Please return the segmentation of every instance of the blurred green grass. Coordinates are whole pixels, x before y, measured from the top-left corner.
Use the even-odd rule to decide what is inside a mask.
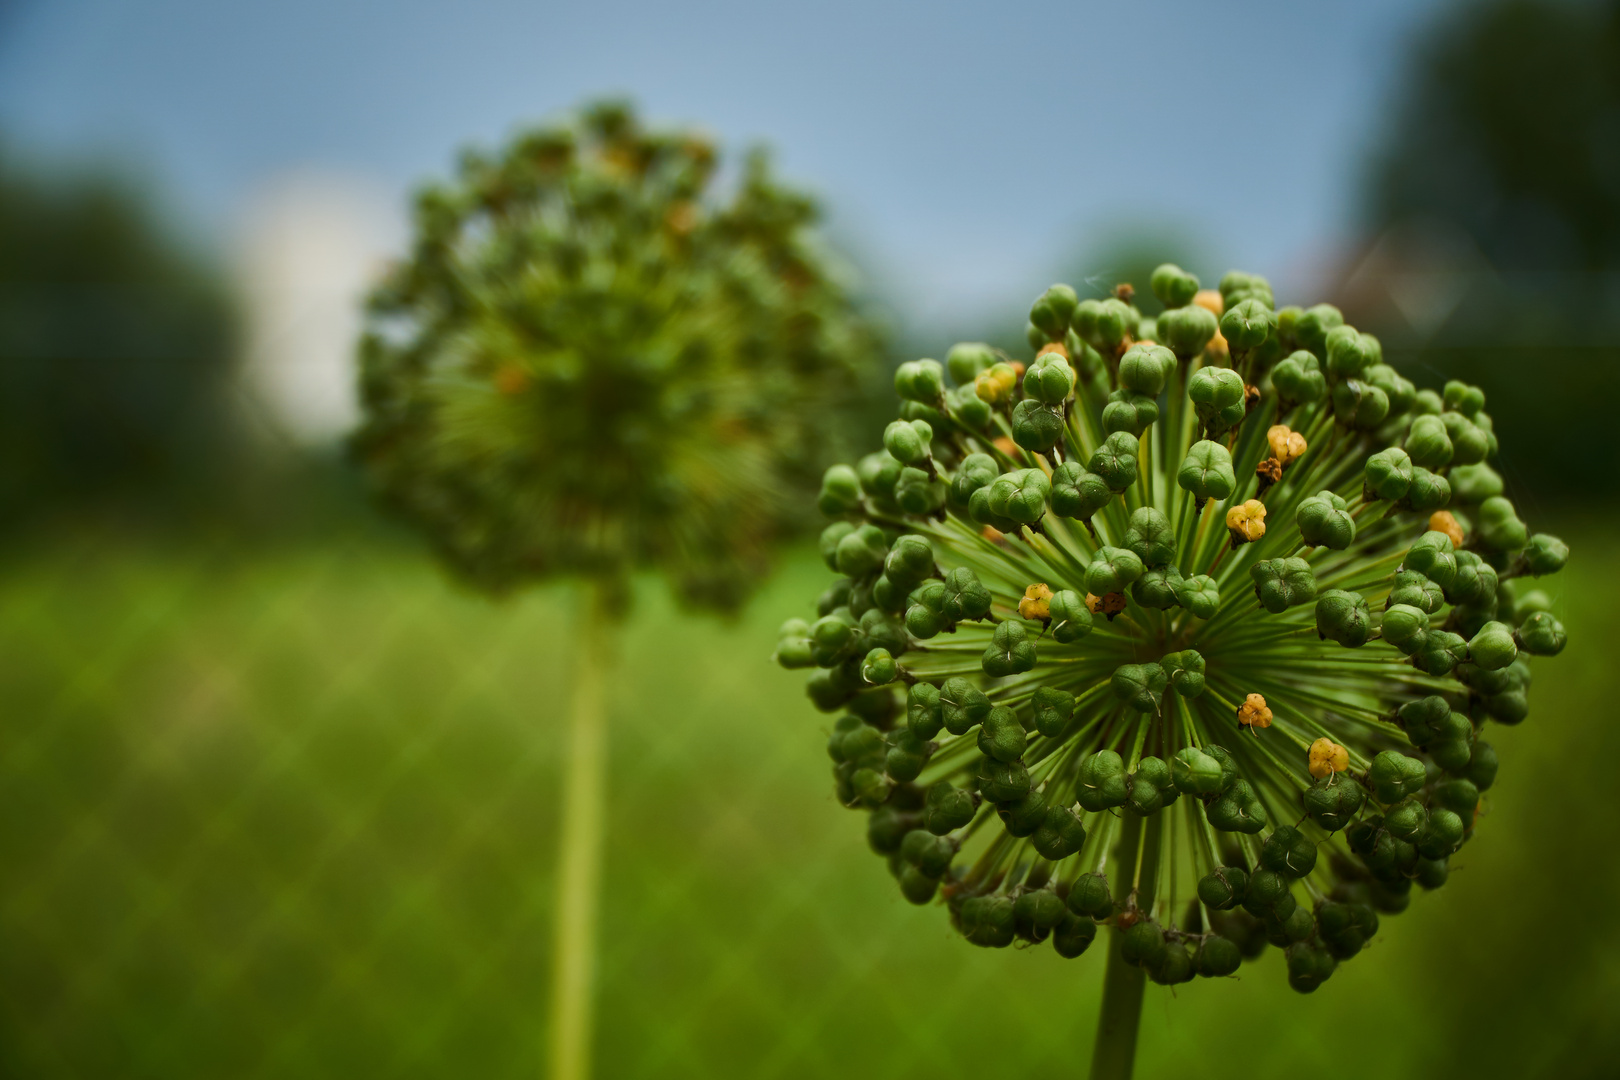
[[[457,592],[416,552],[356,537],[278,549],[122,542],[86,535],[7,554],[0,579],[0,1074],[9,1077],[517,1077],[541,1071],[548,969],[550,892],[573,595],[561,588],[498,605]],[[736,624],[681,618],[650,582],[625,636],[613,707],[612,782],[597,1046],[601,1077],[1077,1074],[1089,1059],[1103,951],[1065,962],[1046,949],[987,952],[964,944],[937,909],[912,909],[864,844],[864,820],[834,805],[818,716],[799,692],[802,678],[767,662],[776,624],[806,609],[827,575],[803,550]],[[1148,990],[1139,1075],[1245,1076],[1611,1075],[1620,1045],[1620,868],[1607,844],[1620,830],[1616,669],[1608,651],[1620,630],[1619,544],[1606,520],[1565,522],[1576,557],[1554,586],[1573,641],[1563,657],[1537,662],[1530,721],[1492,734],[1504,762],[1486,822],[1445,889],[1386,922],[1374,946],[1308,999],[1287,991],[1275,949],[1236,980]]]

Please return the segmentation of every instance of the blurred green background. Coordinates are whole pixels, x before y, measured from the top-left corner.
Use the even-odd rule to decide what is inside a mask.
[[[551,884],[563,747],[554,707],[569,691],[573,593],[561,586],[497,604],[458,591],[415,541],[375,518],[333,444],[289,426],[253,373],[267,338],[219,231],[177,214],[167,187],[0,143],[0,1076],[116,1078],[532,1076],[540,1070],[549,969]],[[1620,490],[1608,411],[1620,364],[1620,3],[1493,2],[1427,5],[1355,87],[1379,119],[1343,183],[1347,209],[1312,260],[1230,224],[1264,212],[1216,190],[1224,232],[1191,226],[1210,185],[1176,160],[1147,163],[1188,190],[1188,203],[1130,209],[1089,230],[1039,205],[1026,229],[1050,242],[1045,265],[1023,241],[968,253],[1009,291],[972,306],[921,303],[895,280],[905,263],[835,213],[833,233],[863,266],[871,303],[890,312],[897,361],[969,337],[1017,341],[1024,300],[1055,276],[1098,290],[1172,257],[1212,279],[1233,260],[1272,276],[1282,302],[1333,298],[1420,385],[1461,374],[1487,388],[1512,491],[1533,527],[1563,533],[1575,555],[1551,588],[1572,640],[1566,654],[1537,664],[1531,719],[1492,735],[1504,762],[1484,827],[1446,888],[1386,921],[1373,947],[1308,999],[1287,990],[1276,950],[1229,983],[1148,989],[1139,1075],[1613,1076],[1620,1050],[1620,869],[1604,845],[1620,828],[1610,775],[1620,755],[1610,643],[1620,631]],[[819,715],[768,657],[778,623],[804,611],[827,577],[808,545],[785,552],[779,575],[733,624],[678,616],[660,584],[641,581],[612,703],[612,801],[601,951],[598,1074],[607,1077],[1078,1073],[1089,1059],[1104,956],[973,949],[934,910],[910,908],[865,845],[863,819],[834,804]],[[1293,42],[1292,58],[1355,56],[1362,39],[1272,4],[1245,13]],[[1062,104],[1106,114],[1116,92],[1153,122],[1105,149],[1138,152],[1188,116],[1132,82]],[[1243,150],[1220,108],[1201,125],[1227,157],[1204,162],[1260,186],[1274,165]],[[1279,153],[1349,136],[1274,117],[1269,96],[1246,100]],[[925,202],[934,161],[921,151],[886,167]],[[1028,201],[970,169],[958,181],[995,208]],[[0,78],[0,113],[16,127],[28,95]],[[1024,101],[1000,98],[985,113],[1030,125]],[[1144,13],[1134,41],[1192,7]],[[947,6],[950,34],[977,35],[972,14]],[[819,128],[853,115],[831,89]],[[0,7],[0,32],[45,16]],[[239,133],[245,147],[280,138],[274,124]],[[579,76],[557,105],[607,87]],[[1298,88],[1322,109],[1343,88]],[[94,33],[97,5],[79,6],[80,31]],[[946,126],[941,146],[975,159]]]

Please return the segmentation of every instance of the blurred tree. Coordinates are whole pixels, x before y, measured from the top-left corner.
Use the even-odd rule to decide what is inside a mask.
[[[1367,249],[1348,276],[1342,299],[1348,317],[1383,337],[1393,363],[1428,367],[1481,384],[1490,396],[1514,398],[1517,408],[1501,412],[1503,445],[1541,448],[1535,457],[1508,463],[1543,491],[1572,492],[1595,482],[1614,490],[1616,451],[1596,424],[1570,423],[1571,410],[1620,394],[1620,130],[1620,2],[1582,3],[1569,0],[1497,0],[1455,5],[1416,47],[1393,125],[1371,173],[1366,200]]]
[[[197,498],[217,480],[230,455],[219,452],[232,436],[223,394],[231,356],[233,317],[227,293],[204,263],[173,240],[136,188],[107,175],[54,176],[25,169],[0,153],[0,503],[7,528],[28,523],[53,510],[117,501],[165,511]]]

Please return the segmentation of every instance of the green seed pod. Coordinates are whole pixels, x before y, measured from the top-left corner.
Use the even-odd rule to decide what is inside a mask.
[[[1415,399],[1416,387],[1412,382],[1402,376],[1387,364],[1378,363],[1369,367],[1363,372],[1362,379],[1384,392],[1389,401],[1390,417],[1397,417],[1406,413],[1411,407]]]
[[[1320,638],[1333,640],[1347,647],[1356,648],[1366,644],[1371,632],[1371,620],[1365,598],[1358,593],[1341,590],[1328,590],[1317,597],[1315,609],[1315,624]]]
[[[829,467],[824,474],[818,501],[818,509],[825,515],[830,517],[850,512],[858,508],[861,494],[859,479],[853,468],[847,465],[840,464]]]
[[[1243,378],[1234,370],[1227,368],[1205,367],[1198,370],[1189,378],[1187,392],[1196,414],[1206,427],[1215,431],[1224,430],[1232,425],[1224,422],[1224,410],[1243,403],[1245,399]]]
[[[1445,424],[1439,416],[1429,415],[1419,415],[1413,420],[1404,445],[1414,464],[1433,470],[1443,468],[1451,462],[1453,455],[1453,446]]]
[[[1196,617],[1206,619],[1212,617],[1219,606],[1218,588],[1214,579],[1208,575],[1197,575],[1185,578],[1176,590],[1177,600],[1183,608]]]
[[[1524,571],[1535,577],[1550,575],[1561,570],[1567,561],[1569,552],[1566,544],[1557,537],[1542,533],[1538,533],[1528,538],[1521,556]]]
[[[1167,310],[1160,315],[1155,323],[1159,342],[1172,350],[1179,360],[1185,362],[1201,353],[1219,330],[1217,317],[1207,309],[1197,304],[1190,304]]]
[[[1228,792],[1239,779],[1239,775],[1235,760],[1230,753],[1224,747],[1211,744],[1204,747],[1204,752],[1215,759],[1220,763],[1222,771],[1222,782],[1218,793],[1223,794]]]
[[[1164,263],[1153,270],[1150,279],[1151,288],[1154,294],[1167,309],[1181,308],[1191,303],[1199,289],[1199,278],[1170,263]]]
[[[1219,321],[1220,332],[1234,353],[1245,354],[1257,348],[1276,332],[1277,324],[1277,313],[1267,304],[1255,299],[1247,299],[1226,309]]]
[[[1208,907],[1219,910],[1231,910],[1241,905],[1247,889],[1248,875],[1241,867],[1219,866],[1199,880],[1197,887],[1198,898]]]
[[[882,567],[887,554],[888,544],[882,530],[874,525],[866,524],[860,526],[839,541],[835,554],[838,572],[845,574],[852,578],[858,578],[877,573]]]
[[[1449,471],[1448,478],[1452,488],[1454,502],[1472,505],[1502,494],[1504,486],[1501,476],[1486,463],[1457,466]]]
[[[964,458],[953,476],[949,487],[950,495],[950,506],[965,507],[974,492],[992,483],[1000,474],[1000,470],[994,459],[987,454],[975,453]]]
[[[855,532],[855,526],[848,522],[836,522],[827,526],[820,534],[818,547],[823,560],[829,570],[837,571],[837,549],[842,540]],[[847,597],[832,605],[837,606],[847,603]]]
[[[974,431],[983,430],[989,423],[993,414],[992,406],[978,395],[976,385],[970,383],[950,391],[946,398],[947,411],[952,419],[967,430]]]
[[[1489,789],[1494,783],[1498,769],[1498,757],[1491,744],[1480,740],[1475,743],[1473,753],[1463,776],[1475,785],[1478,791],[1483,792]]]
[[[1135,583],[1131,586],[1130,595],[1135,602],[1143,607],[1158,610],[1167,610],[1178,605],[1177,591],[1182,583],[1182,575],[1174,565],[1149,570]]]
[[[1356,523],[1348,511],[1346,501],[1330,491],[1323,491],[1302,501],[1296,512],[1296,522],[1304,543],[1314,546],[1322,546],[1334,550],[1345,550],[1356,537]]]
[[[1325,352],[1324,367],[1330,381],[1337,383],[1360,378],[1364,370],[1376,362],[1373,344],[1369,342],[1367,335],[1363,335],[1352,327],[1340,325],[1327,332],[1324,341]]]
[[[1452,464],[1460,466],[1482,462],[1489,454],[1490,432],[1462,414],[1448,411],[1441,414],[1440,418],[1451,441],[1453,452],[1451,459]]]
[[[903,399],[933,405],[939,402],[944,393],[944,370],[936,360],[922,359],[901,364],[896,371],[894,382],[896,393]]]
[[[1011,422],[1013,440],[1020,447],[1031,452],[1046,453],[1063,438],[1064,425],[1062,416],[1051,407],[1034,400],[1026,400],[1018,403],[1013,410]]]
[[[1439,611],[1445,603],[1443,589],[1421,573],[1411,570],[1398,571],[1386,605],[1402,604],[1431,615]]]
[[[1257,918],[1285,919],[1292,914],[1297,904],[1292,894],[1289,877],[1274,870],[1260,869],[1250,874],[1242,903],[1244,909]]]
[[[1315,823],[1328,832],[1335,832],[1347,827],[1364,804],[1365,792],[1355,780],[1336,773],[1318,780],[1302,794],[1303,810]]]
[[[884,562],[884,574],[899,586],[912,587],[936,572],[932,547],[928,540],[915,534],[906,534],[898,538],[890,548]]]
[[[1032,699],[1032,706],[1036,729],[1044,738],[1055,739],[1061,736],[1073,719],[1075,703],[1074,695],[1058,688],[1044,686],[1036,689]]]
[[[1083,918],[1071,914],[1057,925],[1052,934],[1053,947],[1059,955],[1067,959],[1078,958],[1088,949],[1096,935],[1096,923],[1089,918]]]
[[[1253,834],[1264,828],[1268,819],[1263,805],[1248,782],[1240,779],[1235,781],[1221,796],[1208,804],[1206,808],[1206,815],[1211,826],[1219,830]]]
[[[1412,481],[1405,497],[1400,504],[1401,508],[1423,513],[1430,513],[1449,505],[1451,497],[1450,485],[1446,478],[1420,467],[1414,467]]]
[[[1394,803],[1420,790],[1426,781],[1426,771],[1422,762],[1392,750],[1386,750],[1378,754],[1371,763],[1369,771],[1369,781],[1378,800],[1386,805]]]
[[[1088,299],[1077,306],[1071,320],[1076,333],[1088,344],[1105,355],[1115,355],[1127,337],[1134,334],[1137,326],[1136,311],[1119,299],[1111,297],[1100,301]]]
[[[1317,357],[1326,357],[1326,338],[1329,332],[1344,325],[1343,315],[1333,305],[1323,303],[1306,309],[1295,322],[1295,335],[1297,340]]]
[[[1101,418],[1104,431],[1109,433],[1124,432],[1139,438],[1146,429],[1158,419],[1158,406],[1153,397],[1127,390],[1116,390],[1110,394],[1108,404],[1104,407]]]
[[[1242,955],[1237,944],[1225,937],[1218,935],[1210,935],[1201,941],[1195,959],[1195,966],[1199,975],[1209,978],[1225,977],[1234,974],[1241,965]]]
[[[1421,573],[1443,590],[1451,588],[1456,572],[1456,561],[1451,540],[1445,533],[1430,530],[1418,539],[1408,551],[1400,569]]]
[[[1074,290],[1066,284],[1057,284],[1050,287],[1031,307],[1029,321],[1046,334],[1050,340],[1061,341],[1069,327],[1070,319],[1074,314],[1079,302]]]
[[[1515,636],[1518,645],[1528,654],[1541,656],[1554,656],[1563,650],[1567,640],[1564,628],[1560,621],[1547,612],[1537,612],[1530,615],[1520,626]]]
[[[921,741],[926,742],[936,736],[943,725],[940,703],[940,690],[931,683],[917,682],[908,688],[907,713],[908,730]]]
[[[1086,471],[1077,462],[1069,461],[1059,466],[1051,477],[1051,510],[1060,516],[1088,520],[1113,498],[1114,493],[1102,478]]]
[[[1352,958],[1363,948],[1367,939],[1361,920],[1353,905],[1334,901],[1325,901],[1317,909],[1315,917],[1318,938],[1331,954],[1341,960]]]
[[[1445,698],[1438,695],[1430,695],[1404,704],[1397,710],[1397,721],[1406,731],[1412,743],[1420,747],[1438,739],[1457,736],[1458,726],[1469,727],[1467,719],[1453,712]]]
[[[1189,649],[1166,654],[1160,658],[1159,664],[1169,675],[1172,687],[1184,698],[1193,699],[1201,695],[1206,687],[1205,677],[1206,663],[1202,655],[1197,651]]]
[[[1032,843],[1038,853],[1045,858],[1055,861],[1063,859],[1079,851],[1086,839],[1086,832],[1081,817],[1070,808],[1053,806],[1048,808],[1044,824],[1033,834]]]
[[[1126,432],[1116,432],[1109,435],[1090,460],[1087,471],[1103,479],[1113,493],[1123,492],[1136,481],[1138,440]]]
[[[851,785],[857,804],[869,808],[877,807],[887,800],[892,789],[892,783],[882,770],[871,767],[860,767],[851,774]]]
[[[1048,887],[1022,893],[1016,900],[1014,906],[1015,921],[1020,935],[1029,940],[1043,940],[1061,922],[1069,915],[1063,901]]]
[[[1262,867],[1290,877],[1298,878],[1308,875],[1315,866],[1317,859],[1317,846],[1303,835],[1296,827],[1280,824],[1261,845],[1260,862]]]
[[[1412,461],[1405,451],[1397,447],[1389,447],[1370,456],[1364,468],[1365,484],[1366,491],[1373,497],[1387,501],[1398,502],[1406,498],[1412,483],[1414,472]]]
[[[1428,814],[1424,805],[1409,797],[1398,802],[1391,806],[1384,816],[1383,826],[1397,839],[1415,843],[1426,834],[1428,827]]]
[[[997,814],[1009,836],[1022,839],[1031,836],[1044,824],[1048,807],[1044,794],[1031,790],[1018,800],[997,805]]]
[[[1330,977],[1338,963],[1328,951],[1311,943],[1303,942],[1289,946],[1286,952],[1289,986],[1300,993],[1312,993]]]
[[[1321,370],[1317,357],[1304,350],[1299,350],[1279,361],[1272,370],[1272,381],[1281,399],[1289,403],[1311,404],[1323,399],[1327,392],[1327,381]]]
[[[1463,415],[1471,417],[1484,408],[1486,399],[1483,391],[1477,387],[1471,386],[1458,380],[1449,380],[1444,387],[1444,402],[1447,409],[1458,411]]]
[[[981,753],[998,761],[1011,762],[1019,759],[1023,755],[1027,742],[1026,732],[1013,710],[1004,706],[994,706],[983,721],[978,738],[978,747]]]
[[[1135,710],[1146,713],[1155,712],[1168,684],[1168,677],[1164,669],[1156,663],[1120,665],[1114,672],[1109,683],[1115,697]]]
[[[979,373],[987,369],[997,362],[996,352],[987,344],[971,342],[954,344],[947,354],[946,366],[953,382],[959,386],[971,386]]]
[[[1166,942],[1162,928],[1148,919],[1142,919],[1124,931],[1121,944],[1121,956],[1128,963],[1146,968],[1150,968],[1159,963],[1164,956]]]
[[[982,947],[1002,948],[1012,943],[1016,932],[1016,917],[1014,911],[1014,900],[1001,896],[978,896],[963,900],[960,911],[960,928],[967,940]]]
[[[930,786],[927,790],[923,812],[923,826],[931,833],[940,836],[967,825],[974,817],[975,805],[972,793],[956,787],[946,780],[941,780]]]
[[[864,682],[873,685],[884,685],[894,681],[898,673],[897,664],[887,649],[877,648],[867,652],[861,663],[861,675]]]
[[[900,849],[901,858],[928,877],[938,878],[945,874],[956,854],[956,845],[945,836],[937,835],[923,829],[915,829],[905,834]]]
[[[1176,362],[1173,352],[1161,345],[1138,343],[1127,350],[1120,359],[1118,370],[1119,383],[1122,389],[1155,399],[1163,392],[1167,376],[1175,367]]]
[[[1073,391],[1075,383],[1075,374],[1068,362],[1059,353],[1047,352],[1038,357],[1025,374],[1023,384],[1025,394],[1036,401],[1051,405],[1060,405]]]
[[[955,735],[962,735],[979,723],[990,713],[991,705],[985,694],[965,678],[953,677],[946,680],[941,688],[939,699],[942,719],[946,730]]]
[[[895,488],[894,501],[903,512],[920,516],[932,513],[944,505],[948,496],[948,488],[941,482],[931,479],[925,471],[909,466],[903,469]]]
[[[1452,809],[1436,808],[1429,813],[1426,834],[1417,844],[1419,851],[1426,859],[1439,860],[1444,859],[1457,849],[1463,841],[1465,830],[1463,818]]]
[[[1086,873],[1079,876],[1071,886],[1066,901],[1071,912],[1080,918],[1108,919],[1113,913],[1114,906],[1110,888],[1105,874]]]
[[[978,772],[979,790],[984,797],[998,804],[1017,802],[1027,796],[1031,786],[1027,770],[1022,762],[1004,763],[982,758]]]
[[[997,624],[990,646],[986,648],[982,658],[982,666],[985,673],[994,679],[1031,670],[1037,662],[1036,646],[1021,623],[1009,621]]]
[[[1438,676],[1446,675],[1458,664],[1467,660],[1469,655],[1468,641],[1459,635],[1444,630],[1431,630],[1423,639],[1421,644],[1411,655],[1413,665],[1428,674]]]
[[[1276,559],[1262,560],[1250,566],[1250,575],[1255,585],[1255,594],[1267,611],[1275,614],[1297,605],[1311,602],[1316,597],[1316,583],[1309,564],[1303,558],[1292,557]]]
[[[1381,389],[1373,384],[1351,378],[1338,383],[1332,390],[1332,401],[1335,418],[1344,426],[1363,431],[1374,429],[1384,421],[1389,414],[1390,406],[1388,395]]]
[[[1448,809],[1462,816],[1471,818],[1480,800],[1479,790],[1471,780],[1457,778],[1443,780],[1435,785],[1433,795],[1435,805]]]
[[[1195,975],[1193,959],[1192,955],[1185,945],[1179,942],[1167,942],[1163,954],[1157,963],[1152,966],[1148,973],[1150,979],[1159,985],[1174,985],[1190,981]]]
[[[905,836],[913,827],[914,816],[885,805],[874,810],[869,814],[867,831],[868,843],[874,853],[886,855],[898,852]]]
[[[1524,548],[1528,541],[1528,531],[1523,522],[1518,518],[1511,502],[1505,498],[1498,496],[1484,500],[1480,507],[1477,516],[1477,534],[1480,541],[1486,548],[1496,551],[1510,551]]]
[[[1236,479],[1230,454],[1223,445],[1208,440],[1201,440],[1193,444],[1177,473],[1177,483],[1200,503],[1209,499],[1227,499],[1236,488]]]
[[[1468,649],[1471,660],[1484,670],[1497,670],[1506,667],[1517,659],[1518,652],[1512,629],[1499,622],[1492,621],[1486,623],[1469,643]]]
[[[1061,644],[1069,644],[1084,638],[1092,630],[1092,615],[1079,593],[1071,590],[1063,590],[1054,594],[1049,604],[1051,620],[1049,631],[1054,640]]]
[[[1077,800],[1085,810],[1095,812],[1122,805],[1126,802],[1128,794],[1124,764],[1119,754],[1111,750],[1103,750],[1084,758],[1078,771]]]
[[[1045,474],[1040,469],[1024,469],[1001,475],[988,487],[988,503],[994,514],[1025,524],[1036,522],[1044,513],[1050,488]]]
[[[928,460],[930,456],[930,445],[933,435],[931,427],[924,421],[913,421],[897,420],[890,423],[885,430],[883,439],[885,449],[891,457],[903,464],[919,464]]]
[[[1126,548],[1102,546],[1097,551],[1085,574],[1085,585],[1090,593],[1100,596],[1110,593],[1122,592],[1128,585],[1142,576],[1145,570],[1142,560],[1132,551]]]
[[[1269,943],[1284,947],[1306,940],[1312,936],[1315,931],[1315,920],[1310,910],[1297,905],[1287,919],[1274,919],[1266,921],[1265,929]]]
[[[909,864],[902,864],[899,873],[899,881],[902,894],[908,902],[919,906],[927,904],[935,897],[939,883],[938,879],[922,874],[916,867]]]
[[[1176,556],[1175,533],[1162,511],[1152,507],[1142,507],[1132,512],[1122,542],[1123,546],[1135,554],[1143,565],[1150,568],[1163,567]]]
[[[1451,604],[1485,608],[1494,611],[1496,594],[1499,582],[1497,572],[1473,552],[1464,551],[1455,553],[1456,572],[1449,587],[1442,591]]]
[[[1184,747],[1173,756],[1170,763],[1172,780],[1177,789],[1186,794],[1198,796],[1213,795],[1219,793],[1224,785],[1224,777],[1220,762],[1212,756],[1195,747]]]
[[[1449,875],[1449,868],[1447,859],[1420,858],[1414,874],[1414,879],[1419,886],[1426,890],[1436,889],[1444,885]]]
[[[944,582],[946,593],[943,612],[952,621],[983,619],[988,615],[992,601],[991,593],[979,580],[971,568],[959,567],[947,574]]]

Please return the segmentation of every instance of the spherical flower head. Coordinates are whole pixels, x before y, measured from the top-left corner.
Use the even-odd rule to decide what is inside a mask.
[[[1234,544],[1255,542],[1262,538],[1266,531],[1266,506],[1257,499],[1249,499],[1240,504],[1230,507],[1226,514],[1226,526],[1232,536]]]
[[[1273,944],[1285,951],[1289,985],[1311,993],[1378,935],[1379,919],[1447,882],[1449,858],[1487,825],[1477,811],[1501,764],[1483,729],[1528,720],[1532,666],[1564,649],[1567,636],[1546,592],[1521,579],[1558,572],[1570,556],[1562,540],[1529,530],[1492,462],[1494,431],[1481,396],[1462,386],[1420,392],[1383,359],[1381,345],[1326,306],[1277,310],[1263,278],[1230,274],[1205,308],[1171,266],[1154,286],[1182,303],[1146,326],[1121,294],[1078,302],[1070,318],[1073,389],[1032,379],[1054,341],[995,405],[994,424],[967,423],[908,398],[899,420],[930,425],[929,456],[902,444],[825,477],[818,499],[843,517],[819,545],[837,580],[806,617],[783,625],[774,652],[784,667],[816,667],[807,688],[816,707],[838,715],[833,783],[840,802],[873,814],[867,833],[907,901],[941,903],[969,941],[987,947],[1048,942],[1065,959],[1085,954],[1099,932],[1119,935],[1120,951],[1160,984],[1229,974]],[[974,353],[958,386],[970,388],[1001,360]],[[900,505],[907,481],[941,491],[940,502]],[[1227,336],[1189,326],[1227,315]]]
[[[805,517],[812,500],[832,516],[860,512],[847,469],[822,475],[825,417],[875,359],[877,341],[813,242],[814,203],[777,182],[763,154],[746,159],[731,196],[719,195],[716,148],[695,133],[647,130],[627,106],[609,102],[588,109],[575,120],[523,133],[498,152],[467,154],[457,177],[418,195],[411,252],[371,295],[360,350],[361,424],[351,443],[354,454],[387,505],[425,532],[454,572],[492,593],[555,575],[585,576],[618,589],[638,568],[665,568],[682,599],[700,606],[734,609],[764,572],[770,539]]]

